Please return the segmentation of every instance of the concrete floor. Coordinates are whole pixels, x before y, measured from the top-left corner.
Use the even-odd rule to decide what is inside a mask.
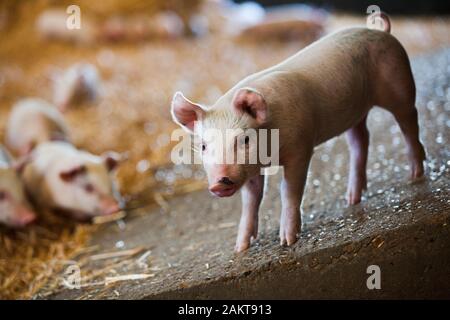
[[[142,254],[151,249],[146,260],[147,264],[137,263],[138,255],[121,263],[119,257],[109,276],[142,273],[153,275],[145,280],[128,280],[108,285],[86,282],[82,289],[61,289],[56,292],[43,289],[35,298],[92,299],[200,298],[389,298],[450,298],[450,148],[450,49],[414,59],[413,66],[418,91],[417,106],[419,110],[421,137],[427,152],[427,179],[411,184],[408,180],[409,169],[401,134],[391,115],[380,109],[374,109],[368,118],[371,141],[368,169],[368,190],[361,204],[350,208],[346,207],[344,199],[348,158],[344,137],[339,137],[317,148],[312,164],[303,206],[303,226],[300,240],[291,248],[279,247],[278,228],[280,201],[278,190],[279,175],[270,177],[269,184],[260,213],[260,237],[246,253],[235,255],[233,250],[240,210],[240,200],[237,196],[230,199],[216,199],[203,191],[176,198],[169,202],[169,212],[154,207],[149,214],[132,215],[123,222],[107,225],[94,235],[91,243],[100,253],[143,246]],[[379,265],[381,272],[381,290],[369,290],[366,286],[367,275],[366,270],[369,265]],[[83,263],[82,272],[92,272],[105,267],[106,261]]]

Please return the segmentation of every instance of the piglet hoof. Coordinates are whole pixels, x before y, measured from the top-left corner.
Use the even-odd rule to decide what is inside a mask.
[[[240,253],[246,251],[250,246],[250,239],[246,240],[239,240],[238,238],[238,242],[237,240],[234,250],[236,253]]]
[[[422,161],[418,162],[416,162],[412,165],[411,172],[411,177],[410,175],[411,180],[415,181],[418,180],[423,180],[420,178],[423,178],[424,174],[424,170]]]
[[[280,245],[283,246],[290,246],[294,244],[298,239],[298,235],[300,231],[300,226],[299,224],[297,225],[290,225],[286,227],[280,226]]]
[[[410,179],[409,184],[412,185],[419,184],[426,180],[426,176],[422,173],[421,175],[417,176],[413,176],[413,174],[412,173]]]
[[[347,189],[346,198],[348,206],[356,205],[357,204],[361,202],[361,199],[363,191],[367,189],[367,180],[365,174],[363,175],[353,175],[351,174],[349,178],[349,183]]]
[[[347,204],[350,206],[355,205],[361,202],[361,191],[351,189],[351,190],[348,191],[346,196]]]
[[[290,246],[297,242],[298,238],[298,233],[293,233],[295,234],[287,235],[286,240],[287,247],[288,246]]]
[[[297,242],[298,238],[298,235],[296,234],[294,235],[290,235],[280,239],[280,245],[283,246],[290,246]]]

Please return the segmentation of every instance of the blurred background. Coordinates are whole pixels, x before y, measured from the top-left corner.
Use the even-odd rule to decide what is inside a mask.
[[[82,102],[68,109],[64,116],[69,126],[71,138],[76,146],[97,154],[110,150],[122,153],[127,159],[118,170],[117,177],[121,193],[130,201],[164,207],[168,198],[205,187],[204,174],[200,168],[191,166],[173,166],[170,161],[171,142],[170,135],[175,126],[172,122],[169,111],[171,97],[175,91],[182,91],[189,99],[205,104],[211,104],[235,83],[245,76],[281,61],[322,36],[343,27],[366,24],[368,1],[310,1],[306,4],[293,1],[268,1],[251,2],[224,0],[171,0],[167,1],[111,0],[98,1],[4,0],[0,2],[0,138],[3,142],[6,121],[12,105],[21,98],[38,97],[54,102],[55,84],[59,75],[76,63],[84,62],[93,65],[99,73],[98,95],[95,100]],[[57,260],[67,259],[79,252],[97,225],[73,223],[59,217],[49,216],[23,231],[0,230],[0,298],[30,298],[58,268]],[[417,0],[406,3],[378,0],[377,5],[391,16],[393,34],[398,37],[412,57],[450,46],[449,4],[445,1]],[[66,28],[67,6],[77,4],[81,10],[81,29],[73,31]]]
[[[427,1],[421,0],[412,0],[407,3],[399,1],[379,0],[381,1],[357,0],[311,0],[306,2],[311,5],[323,7],[333,11],[346,12],[351,12],[358,14],[365,11],[368,6],[373,5],[377,5],[390,14],[398,14],[402,15],[409,14],[421,15],[432,14],[446,14],[450,13],[450,4],[444,1],[434,0]],[[298,3],[298,1],[292,0],[284,0],[280,1],[274,0],[262,0],[257,2],[265,6],[274,6],[282,4],[287,4]],[[241,3],[245,1],[239,0],[235,2]]]

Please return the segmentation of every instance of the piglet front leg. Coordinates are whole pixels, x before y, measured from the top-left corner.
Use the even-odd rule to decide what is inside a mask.
[[[243,186],[241,191],[242,199],[242,212],[239,226],[238,235],[235,248],[235,252],[241,252],[249,248],[251,241],[251,237],[256,238],[258,231],[258,213],[264,190],[264,175],[259,175],[249,179]]]
[[[281,193],[282,209],[280,223],[280,244],[289,246],[293,244],[297,241],[297,235],[300,231],[301,225],[301,215],[300,208],[307,176],[309,164],[312,152],[308,152],[307,154],[291,159],[286,163],[284,165],[284,175],[281,184]]]

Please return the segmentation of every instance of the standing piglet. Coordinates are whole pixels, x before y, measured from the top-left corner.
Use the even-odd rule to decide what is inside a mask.
[[[281,187],[281,205],[280,234],[281,244],[291,245],[296,242],[301,224],[300,208],[309,165],[314,147],[346,131],[350,154],[350,169],[347,194],[348,204],[355,204],[361,201],[361,194],[366,185],[366,165],[368,153],[369,135],[366,125],[367,114],[372,107],[377,105],[391,112],[402,130],[408,151],[412,179],[423,176],[424,149],[419,139],[418,115],[415,105],[415,85],[407,53],[398,40],[390,34],[390,22],[386,15],[380,14],[386,28],[382,31],[363,28],[351,28],[334,33],[307,47],[281,63],[244,79],[226,93],[210,108],[189,101],[180,93],[175,94],[172,105],[172,114],[175,121],[188,131],[196,134],[203,140],[200,148],[204,159],[212,159],[212,152],[229,153],[242,147],[248,155],[262,144],[243,137],[248,129],[279,129],[279,146],[276,151],[279,156],[279,163],[285,168]],[[220,197],[232,195],[241,188],[243,206],[236,246],[237,252],[249,248],[251,237],[256,237],[258,229],[258,212],[263,193],[263,178],[260,174],[261,163],[251,164],[224,163],[208,161],[205,165],[211,192]],[[205,133],[212,129],[218,130],[237,129],[234,137],[227,137],[226,141],[208,140]]]
[[[54,102],[61,111],[66,111],[68,107],[76,105],[88,101],[92,101],[96,99],[99,93],[99,85],[100,81],[97,69],[94,65],[86,63],[78,63],[70,67],[54,80]]]
[[[48,142],[39,145],[31,154],[22,171],[22,179],[29,194],[38,207],[57,210],[66,213],[79,220],[85,220],[98,215],[109,215],[120,210],[118,195],[111,174],[118,164],[118,156],[114,153],[108,153],[101,157],[77,149],[68,143],[64,142]]]
[[[15,169],[12,164],[12,160],[8,152],[0,144],[0,223],[10,227],[23,227],[34,221],[36,217],[35,213],[31,210],[23,189],[23,186]]]
[[[60,140],[68,140],[67,128],[63,117],[56,107],[41,99],[37,98],[30,98],[21,100],[14,105],[7,123],[6,136],[6,141],[9,148],[21,156],[28,154],[37,144],[47,141]]]

